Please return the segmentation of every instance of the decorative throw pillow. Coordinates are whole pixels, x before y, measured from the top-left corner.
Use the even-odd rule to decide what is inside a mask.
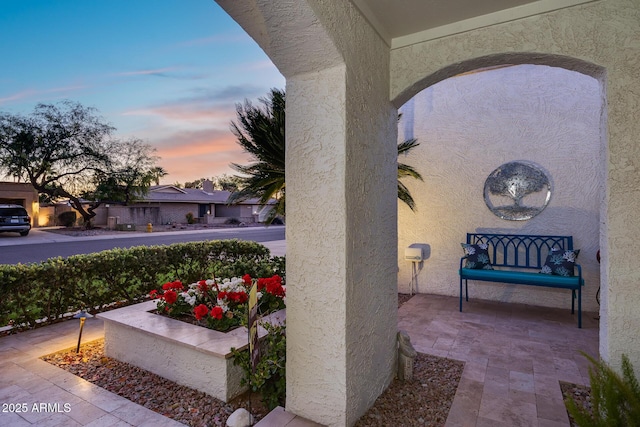
[[[461,243],[462,247],[466,256],[466,262],[464,268],[473,269],[484,269],[491,270],[493,269],[491,265],[489,256],[488,251],[488,244],[469,244]]]
[[[574,272],[575,262],[579,254],[580,250],[565,250],[558,248],[552,248],[548,255],[545,263],[540,273],[564,276],[574,276]]]

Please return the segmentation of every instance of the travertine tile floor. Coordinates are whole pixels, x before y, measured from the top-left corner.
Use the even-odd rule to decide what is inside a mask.
[[[39,359],[40,356],[63,349],[76,347],[78,338],[79,322],[67,321],[61,323],[13,335],[0,338],[0,426],[74,427],[79,426],[102,427],[138,426],[175,427],[183,425],[92,384],[78,377]],[[104,337],[102,320],[93,318],[87,320],[82,335],[83,342]]]
[[[598,356],[599,336],[597,314],[583,312],[583,329],[577,328],[577,318],[567,309],[553,309],[515,304],[489,302],[473,300],[464,303],[462,314],[458,309],[458,298],[423,294],[415,296],[399,309],[399,328],[408,332],[416,351],[465,361],[465,368],[446,425],[448,427],[516,427],[524,426],[551,427],[570,426],[558,381],[588,385],[588,360],[579,353],[584,352],[594,357]]]
[[[447,423],[448,427],[471,426],[479,427],[526,426],[551,427],[569,425],[560,390],[559,381],[588,384],[588,361],[579,353],[580,349],[593,356],[598,355],[598,323],[593,313],[583,313],[583,328],[578,330],[576,318],[566,310],[550,309],[513,304],[472,301],[464,304],[464,312],[458,312],[458,298],[422,294],[415,296],[399,309],[399,328],[408,331],[415,348],[421,352],[466,361],[463,375]],[[176,426],[181,424],[91,384],[39,359],[44,354],[76,346],[79,323],[68,321],[59,324],[0,338],[0,426]],[[88,319],[83,332],[83,342],[103,337],[102,322],[97,319]],[[286,426],[306,426],[315,424],[283,413],[271,419],[278,424],[286,417]],[[265,420],[267,426],[275,425]]]

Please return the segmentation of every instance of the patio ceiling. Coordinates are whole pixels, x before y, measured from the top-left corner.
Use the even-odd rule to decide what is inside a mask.
[[[514,20],[584,3],[592,2],[596,0],[351,0],[392,49],[471,30]]]

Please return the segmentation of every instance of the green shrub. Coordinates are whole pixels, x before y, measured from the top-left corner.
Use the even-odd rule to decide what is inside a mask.
[[[267,330],[267,335],[260,340],[260,358],[255,371],[251,371],[249,350],[238,351],[232,347],[232,352],[234,356],[234,365],[239,365],[245,373],[240,385],[249,385],[252,391],[260,393],[263,403],[271,410],[278,406],[285,406],[286,392],[286,325],[274,325],[263,322],[262,326]]]
[[[192,212],[188,212],[186,215],[186,219],[188,224],[194,224],[195,222],[194,214]]]
[[[237,218],[227,218],[229,219],[225,220],[225,224],[230,225],[238,225],[242,222]]]
[[[75,224],[77,216],[75,211],[64,211],[66,212],[61,212],[58,216],[58,223],[63,226],[67,227],[71,227]]]
[[[589,368],[592,408],[589,410],[580,406],[570,397],[566,402],[567,410],[580,427],[629,427],[640,426],[640,387],[634,373],[633,368],[627,356],[622,354],[622,376],[603,361],[597,361],[583,353],[593,365]]]
[[[206,278],[239,276],[249,274],[253,277],[268,277],[277,273],[284,277],[284,257],[271,257],[268,248],[255,242],[241,241],[235,239],[184,243],[161,246],[144,246],[114,249],[91,254],[77,255],[66,258],[52,258],[42,262],[33,264],[0,265],[0,291],[4,297],[0,299],[0,326],[11,324],[34,326],[39,322],[47,322],[62,318],[65,314],[88,308],[93,313],[115,303],[132,303],[146,297],[151,290],[168,281],[180,280],[184,283],[192,283]]]

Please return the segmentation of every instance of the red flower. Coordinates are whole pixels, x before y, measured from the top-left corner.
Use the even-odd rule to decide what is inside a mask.
[[[175,281],[173,282],[168,282],[164,284],[163,283],[162,289],[165,290],[175,289],[176,290],[182,290],[183,288],[183,286],[181,282],[179,281]]]
[[[231,301],[233,302],[240,303],[240,304],[244,303],[248,300],[248,296],[245,291],[241,291],[237,292],[231,292],[225,293],[226,298]]]
[[[218,320],[222,319],[223,315],[223,311],[221,307],[219,306],[214,306],[211,311],[210,316]]]
[[[282,297],[285,293],[284,289],[282,286],[282,281],[281,276],[275,275],[270,278],[265,278],[263,281],[263,287],[266,287],[267,292],[276,296]]]
[[[227,298],[227,292],[225,291],[220,291],[217,296],[217,298],[222,300],[223,298],[224,300],[226,296]]]
[[[237,298],[236,301],[241,304],[243,304],[247,302],[248,300],[248,296],[246,292],[238,292],[236,298]]]
[[[157,290],[152,290],[149,294],[149,296],[152,300],[153,299],[157,298]]]
[[[273,295],[281,297],[284,296],[284,289],[281,284],[276,282],[272,282],[267,285],[267,292]]]
[[[264,278],[259,278],[257,281],[257,290],[259,291],[263,289],[266,285],[268,279]]]
[[[206,293],[209,289],[208,284],[207,286],[206,280],[202,280],[198,282],[198,288],[201,292]]]
[[[194,313],[197,320],[201,320],[203,318],[207,315],[209,311],[207,306],[203,304],[200,304],[194,308]]]
[[[163,296],[165,300],[168,304],[172,304],[176,302],[177,300],[177,293],[173,290],[169,290],[165,291]]]
[[[242,276],[242,279],[245,285],[250,286],[252,283],[252,279],[250,275],[249,274],[245,274],[246,275]]]

